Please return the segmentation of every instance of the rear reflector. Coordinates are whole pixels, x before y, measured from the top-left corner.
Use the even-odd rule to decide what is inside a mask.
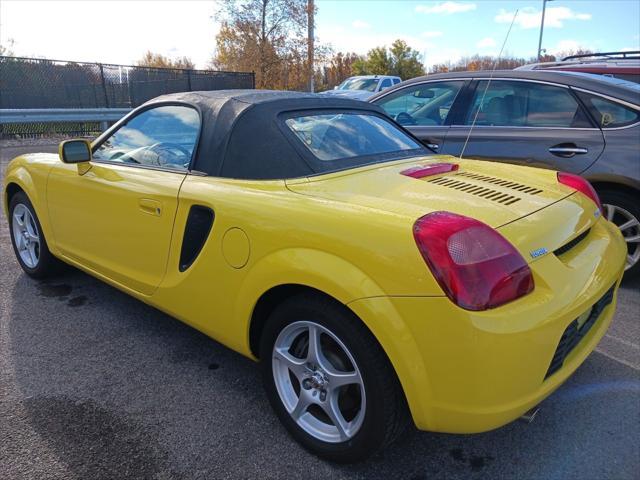
[[[492,228],[478,220],[448,212],[435,212],[426,215],[417,220],[414,226],[414,237],[420,252],[440,286],[453,302],[464,309],[478,311],[497,307],[526,295],[534,289],[534,281],[530,268],[520,254],[505,238]]]
[[[598,195],[592,185],[585,178],[573,174],[562,172],[558,172],[557,175],[558,182],[567,186],[583,194],[592,200],[602,212],[602,206]]]
[[[459,166],[458,164],[444,163],[435,163],[430,165],[422,166],[415,166],[401,172],[400,173],[406,176],[414,178],[421,178],[434,175],[456,171],[458,170]]]

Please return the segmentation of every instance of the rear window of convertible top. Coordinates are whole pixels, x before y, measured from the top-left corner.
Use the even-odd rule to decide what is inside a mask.
[[[368,158],[380,155],[387,158],[389,154],[398,153],[401,158],[412,152],[425,154],[424,147],[411,137],[384,118],[372,114],[350,113],[321,113],[287,118],[284,122],[289,129],[313,156],[317,160],[321,162],[331,162],[359,158]]]

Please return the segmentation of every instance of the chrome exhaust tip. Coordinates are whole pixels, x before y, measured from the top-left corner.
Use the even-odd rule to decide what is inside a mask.
[[[519,419],[524,422],[528,424],[531,424],[535,419],[540,409],[540,406],[536,406],[531,409],[522,415]]]

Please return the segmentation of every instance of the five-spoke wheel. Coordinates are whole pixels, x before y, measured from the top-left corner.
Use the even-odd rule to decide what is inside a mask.
[[[13,237],[16,247],[18,253],[23,262],[30,268],[36,268],[40,255],[40,238],[38,228],[35,221],[28,208],[23,203],[19,203],[13,208],[12,223]]]
[[[361,427],[366,406],[366,395],[361,374],[351,353],[335,334],[317,323],[306,321],[298,321],[287,326],[280,333],[274,345],[272,366],[274,379],[280,398],[290,415],[302,429],[317,439],[328,442],[343,442],[353,437]]]
[[[375,338],[362,322],[347,307],[317,292],[304,292],[286,299],[275,308],[267,320],[261,337],[260,352],[263,378],[268,398],[279,418],[294,438],[310,451],[330,460],[341,462],[354,462],[368,457],[391,442],[404,432],[410,421],[405,399],[392,366]]]
[[[57,272],[60,262],[50,252],[42,228],[32,204],[26,194],[20,190],[12,196],[9,205],[9,222],[11,233],[11,240],[17,260],[25,273],[35,278],[42,278]]]

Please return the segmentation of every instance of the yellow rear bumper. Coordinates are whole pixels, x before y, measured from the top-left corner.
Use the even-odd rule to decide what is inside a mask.
[[[483,312],[471,312],[455,307],[447,297],[383,297],[364,299],[351,303],[350,307],[363,318],[377,317],[373,323],[376,337],[380,339],[399,376],[415,422],[419,429],[456,433],[476,433],[499,427],[517,418],[544,399],[565,381],[587,357],[605,333],[615,312],[617,288],[623,272],[626,246],[615,226],[604,220],[594,224],[588,237],[583,243],[561,257],[549,254],[531,264],[536,286],[532,293],[503,307]],[[611,303],[606,306],[588,332],[566,358],[561,369],[545,378],[561,338],[568,326],[600,300],[613,286],[615,290]],[[387,322],[385,328],[378,328],[380,322]]]

